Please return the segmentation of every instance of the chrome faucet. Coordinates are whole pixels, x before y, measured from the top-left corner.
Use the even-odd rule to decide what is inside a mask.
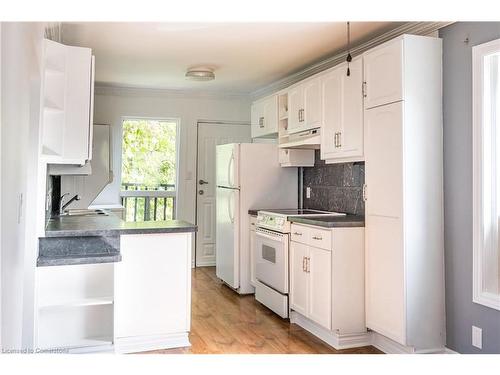
[[[63,204],[64,198],[67,195],[69,195],[69,193],[64,193],[60,198],[60,202],[59,213],[60,215],[64,214],[65,209],[72,203],[81,199],[79,195],[77,194],[70,199],[67,203]]]

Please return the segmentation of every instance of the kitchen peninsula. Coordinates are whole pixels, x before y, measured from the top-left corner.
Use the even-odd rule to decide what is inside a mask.
[[[102,211],[90,211],[85,214],[60,216],[49,219],[44,237],[39,239],[39,256],[37,262],[36,348],[40,350],[54,349],[75,352],[113,351],[123,353],[178,347],[189,346],[188,334],[190,329],[191,293],[191,240],[197,226],[178,220],[139,222],[125,222],[115,215]]]

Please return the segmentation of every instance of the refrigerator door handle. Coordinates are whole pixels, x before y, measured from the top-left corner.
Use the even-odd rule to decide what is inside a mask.
[[[234,162],[234,152],[232,152],[228,164],[228,184],[231,186],[235,185],[234,184],[234,168],[233,170]]]
[[[234,200],[234,196],[235,192],[233,191],[231,191],[228,201],[228,212],[229,218],[232,224],[233,222],[234,224],[234,213],[232,207]]]

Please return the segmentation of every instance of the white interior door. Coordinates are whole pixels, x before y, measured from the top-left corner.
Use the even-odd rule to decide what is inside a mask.
[[[215,157],[216,145],[239,142],[251,142],[250,128],[250,124],[208,123],[198,123],[198,130],[197,175],[197,219],[198,231],[196,237],[196,253],[195,258],[196,266],[214,266],[216,256],[215,252],[216,246],[215,220],[216,216],[216,176],[215,165],[216,161]]]

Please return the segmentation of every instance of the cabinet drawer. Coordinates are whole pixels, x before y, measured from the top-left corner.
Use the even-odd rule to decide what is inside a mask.
[[[250,230],[255,230],[256,223],[257,217],[252,215],[249,215]]]
[[[291,227],[291,240],[297,242],[307,244],[309,244],[310,230],[310,228],[305,226],[294,224],[292,222]]]
[[[323,229],[318,227],[312,226],[306,226],[292,223],[291,228],[291,240],[297,242],[309,245],[310,246],[327,250],[331,251],[332,247],[332,231],[327,229]]]
[[[309,240],[308,244],[311,246],[331,251],[332,247],[332,232],[329,230],[322,229],[314,227],[309,227]]]

